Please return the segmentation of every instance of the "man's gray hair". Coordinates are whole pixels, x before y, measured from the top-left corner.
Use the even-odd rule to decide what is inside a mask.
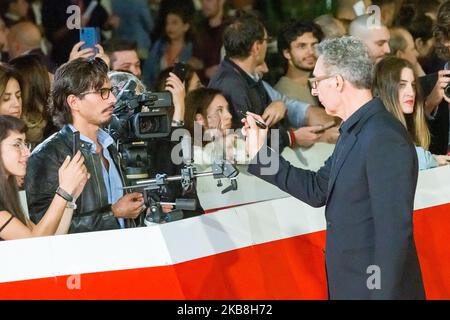
[[[373,63],[369,56],[367,49],[363,42],[356,37],[348,36],[325,40],[318,44],[316,47],[317,54],[322,57],[326,73],[330,75],[335,74],[340,74],[343,78],[351,83],[358,89],[370,89],[372,85],[372,75]]]

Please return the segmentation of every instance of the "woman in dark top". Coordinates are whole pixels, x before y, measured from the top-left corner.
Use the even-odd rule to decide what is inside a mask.
[[[75,206],[74,201],[80,194],[89,176],[83,163],[84,159],[79,151],[72,160],[68,157],[61,166],[59,170],[59,188],[42,220],[36,225],[32,223],[24,213],[20,204],[15,176],[24,176],[26,172],[26,165],[30,152],[25,141],[26,126],[23,121],[12,116],[0,116],[0,239],[7,240],[67,233]],[[72,197],[72,202],[68,202],[66,198]]]

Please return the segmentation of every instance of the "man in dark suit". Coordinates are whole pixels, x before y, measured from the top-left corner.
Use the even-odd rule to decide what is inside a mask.
[[[340,136],[333,153],[317,173],[293,167],[279,156],[279,168],[275,174],[264,175],[265,165],[261,164],[269,149],[263,145],[268,131],[257,128],[253,116],[262,122],[262,117],[252,114],[246,118],[243,132],[247,137],[249,155],[253,159],[247,171],[275,185],[284,191],[314,207],[326,205],[325,214],[327,225],[326,250],[325,256],[329,295],[330,299],[424,299],[425,295],[413,235],[412,213],[418,174],[417,158],[414,147],[404,127],[385,108],[381,101],[371,95],[371,77],[372,63],[363,43],[355,37],[344,37],[325,41],[317,46],[319,57],[311,80],[312,94],[318,97],[329,115],[340,117],[343,121],[340,130]]]

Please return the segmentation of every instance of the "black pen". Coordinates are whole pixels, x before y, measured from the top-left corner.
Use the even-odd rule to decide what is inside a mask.
[[[268,126],[254,117],[255,116],[250,115],[252,116],[255,121],[257,126],[262,129],[266,129],[267,127]],[[246,117],[251,114],[248,114],[246,113],[241,110],[238,110],[239,113],[245,117]]]

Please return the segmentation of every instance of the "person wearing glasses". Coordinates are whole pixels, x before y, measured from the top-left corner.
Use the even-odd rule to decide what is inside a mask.
[[[354,36],[326,40],[317,45],[318,58],[311,80],[312,94],[318,97],[328,114],[341,118],[340,135],[333,153],[321,169],[315,172],[294,167],[277,154],[279,167],[274,175],[263,174],[266,165],[260,164],[271,150],[264,146],[267,132],[257,126],[253,117],[263,121],[260,116],[253,114],[244,119],[244,133],[247,137],[247,151],[252,160],[247,171],[276,186],[294,197],[314,207],[325,207],[326,231],[326,246],[325,257],[329,299],[425,299],[425,293],[413,233],[413,215],[414,198],[418,175],[418,161],[413,143],[405,127],[388,111],[379,98],[374,98],[371,91],[373,63],[363,42]]]
[[[293,130],[288,130],[286,117],[287,108],[284,102],[280,100],[272,101],[257,71],[257,67],[264,63],[267,49],[270,39],[264,26],[258,18],[248,13],[241,13],[225,28],[223,39],[226,55],[220,64],[218,70],[211,79],[208,88],[220,90],[228,102],[232,116],[232,128],[236,129],[242,127],[241,120],[244,114],[248,111],[261,115],[265,120],[267,125],[272,129],[278,130],[279,140],[272,142],[272,146],[281,150],[288,146],[295,146],[297,138]],[[304,104],[304,110],[309,106]]]
[[[61,130],[36,147],[29,159],[25,181],[30,217],[34,223],[38,223],[47,209],[58,186],[57,169],[68,155],[72,155],[74,150],[80,150],[84,158],[90,178],[81,194],[76,201],[76,206],[68,233],[73,233],[116,229],[134,226],[134,220],[145,208],[142,194],[138,193],[125,194],[122,189],[126,182],[121,170],[120,159],[112,138],[101,128],[111,121],[115,99],[108,75],[108,66],[101,58],[89,59],[78,58],[63,65],[56,71],[51,95],[52,99],[50,111],[56,124],[62,126]],[[74,201],[74,195],[68,192],[62,195],[69,201]],[[80,142],[74,141],[74,132],[79,132]]]
[[[82,191],[86,182],[90,178],[84,163],[84,159],[79,151],[71,160],[68,156],[56,170],[58,189],[49,200],[50,204],[48,208],[44,213],[43,219],[35,225],[24,213],[19,200],[17,185],[15,177],[25,175],[28,159],[30,155],[30,151],[25,141],[26,125],[22,120],[12,116],[6,115],[0,117],[0,234],[0,241],[67,233],[74,208],[60,193],[71,193],[76,200]]]

